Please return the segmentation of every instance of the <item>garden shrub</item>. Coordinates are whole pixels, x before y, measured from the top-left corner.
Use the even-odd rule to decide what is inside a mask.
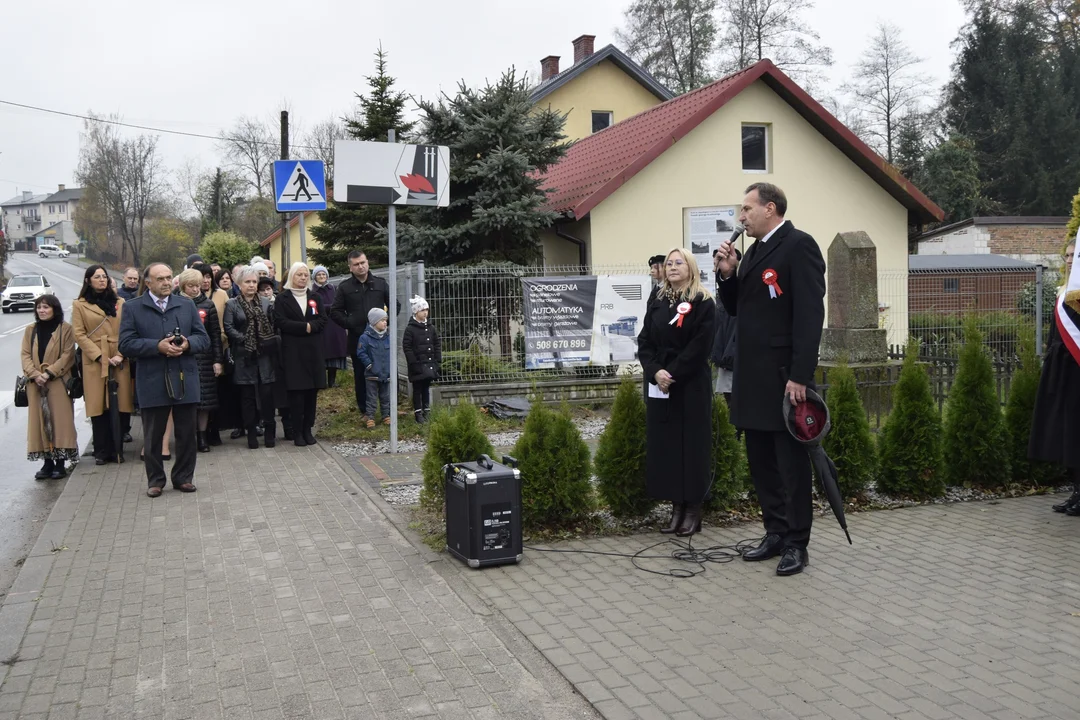
[[[822,446],[837,467],[839,488],[843,497],[847,500],[861,495],[875,475],[877,464],[876,451],[867,416],[861,400],[853,370],[844,363],[830,371],[827,404],[830,411],[831,429]]]
[[[648,514],[657,502],[646,494],[646,439],[645,406],[641,390],[641,382],[628,376],[621,382],[615,397],[609,421],[600,438],[594,462],[600,498],[616,518],[642,517]]]
[[[909,343],[899,379],[893,391],[893,409],[882,430],[879,442],[879,474],[877,489],[889,495],[902,497],[927,498],[942,496],[945,487],[941,469],[941,419],[933,397],[928,373],[917,361],[919,342],[914,339]]]
[[[481,427],[480,413],[474,405],[461,403],[451,408],[436,405],[431,415],[427,435],[427,448],[421,463],[423,486],[420,497],[421,505],[432,510],[443,510],[445,501],[444,466],[451,463],[476,461],[482,454],[493,455],[494,448]]]
[[[974,317],[965,321],[965,338],[956,375],[946,406],[943,455],[946,480],[950,485],[992,487],[1001,486],[1010,479],[1008,447],[1004,421],[994,379],[992,364],[983,345],[983,336]]]
[[[522,434],[515,445],[514,454],[520,464],[522,484],[522,507],[523,525],[528,528],[557,527],[583,518],[589,514],[594,506],[592,490],[590,451],[573,422],[567,407],[557,411],[535,401],[525,421]]]
[[[1027,451],[1040,379],[1041,367],[1034,347],[1035,339],[1033,331],[1027,331],[1022,339],[1019,366],[1012,376],[1010,391],[1005,411],[1005,424],[1009,437],[1009,457],[1013,482],[1040,485],[1054,481],[1061,474],[1061,468],[1052,464],[1029,460]]]
[[[730,412],[726,401],[722,395],[714,395],[712,406],[712,436],[713,482],[711,493],[706,502],[706,510],[731,510],[739,500],[744,498],[748,490],[752,491],[747,461],[743,445],[737,437],[736,428],[730,423]]]

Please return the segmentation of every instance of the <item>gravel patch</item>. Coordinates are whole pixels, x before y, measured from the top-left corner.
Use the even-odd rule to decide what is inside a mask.
[[[404,484],[388,485],[381,488],[380,493],[385,501],[389,504],[395,506],[414,506],[419,504],[421,484]]]

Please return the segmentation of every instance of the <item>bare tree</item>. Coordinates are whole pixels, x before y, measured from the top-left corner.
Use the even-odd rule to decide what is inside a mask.
[[[310,131],[305,134],[301,141],[303,148],[302,156],[309,159],[322,160],[325,166],[326,178],[333,178],[334,140],[348,138],[343,122],[335,117],[331,117],[323,121],[315,124]]]
[[[142,135],[132,138],[120,138],[115,125],[100,121],[92,115],[85,123],[77,175],[81,184],[92,189],[103,205],[110,229],[119,232],[122,242],[122,256],[126,257],[129,250],[134,264],[141,264],[146,220],[153,210],[162,203],[166,174],[157,151],[158,137]]]
[[[901,118],[918,109],[918,105],[930,90],[930,79],[915,68],[923,61],[911,52],[903,41],[898,26],[886,23],[879,23],[876,34],[871,38],[870,44],[853,68],[854,81],[841,88],[852,95],[861,107],[867,120],[866,132],[872,144],[892,164],[897,141],[897,130]]]
[[[804,82],[812,82],[818,78],[821,68],[833,65],[832,51],[820,43],[820,36],[812,30],[800,15],[814,6],[812,0],[719,0],[720,14],[725,30],[720,46],[720,70],[725,73],[737,72],[767,57],[783,71]]]
[[[709,67],[715,50],[717,33],[715,18],[717,0],[635,0],[625,12],[626,29],[616,31],[617,38],[629,54],[660,82],[679,94],[687,92],[710,81]]]
[[[241,117],[233,128],[220,134],[221,145],[225,155],[231,164],[243,177],[257,197],[262,198],[273,194],[271,171],[273,162],[279,154],[280,145],[268,124],[250,117]]]

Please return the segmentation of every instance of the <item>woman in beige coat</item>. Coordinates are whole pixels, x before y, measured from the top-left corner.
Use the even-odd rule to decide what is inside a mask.
[[[82,368],[86,414],[92,421],[95,464],[100,465],[118,460],[116,450],[120,438],[114,438],[109,417],[109,398],[107,388],[110,372],[118,383],[118,407],[121,414],[121,425],[126,426],[127,415],[133,412],[133,390],[129,365],[117,350],[121,314],[124,302],[111,288],[107,271],[100,265],[92,265],[86,270],[82,290],[72,309],[72,323],[77,343],[82,353]]]
[[[73,403],[67,393],[66,385],[75,361],[75,340],[72,326],[63,321],[63,309],[56,296],[49,294],[38,298],[35,303],[36,322],[25,329],[21,351],[22,370],[27,380],[28,409],[29,413],[27,432],[27,456],[30,461],[44,460],[43,466],[35,475],[36,479],[61,479],[66,473],[65,463],[77,464],[79,457]],[[48,418],[43,411],[42,396],[46,399]]]

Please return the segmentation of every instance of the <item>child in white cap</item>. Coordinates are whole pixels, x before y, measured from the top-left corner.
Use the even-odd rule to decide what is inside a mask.
[[[442,359],[440,338],[429,321],[429,306],[425,299],[415,295],[410,301],[412,315],[403,335],[402,346],[408,368],[408,375],[413,391],[414,416],[418,424],[426,422],[430,411],[430,386],[438,377]]]
[[[381,422],[386,425],[390,424],[390,345],[387,312],[381,308],[373,308],[368,313],[368,326],[358,341],[356,355],[364,369],[366,385],[366,411],[363,420],[367,428],[374,428],[377,408],[381,404]]]

